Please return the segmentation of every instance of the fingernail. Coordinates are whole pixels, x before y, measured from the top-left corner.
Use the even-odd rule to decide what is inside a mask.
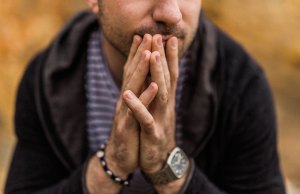
[[[157,45],[161,47],[162,45],[162,37],[160,35],[157,39]]]
[[[134,44],[139,45],[141,44],[143,40],[141,36],[137,35],[135,35],[134,40]]]
[[[155,89],[157,85],[155,82],[151,82],[151,84],[150,85],[152,89]]]
[[[158,53],[155,58],[156,58],[156,62],[159,63],[160,61],[160,57]]]
[[[132,95],[130,91],[125,91],[124,95],[125,95],[126,98],[130,100],[131,98],[132,100]]]
[[[171,40],[171,44],[172,48],[176,49],[177,47],[177,40],[178,39],[174,38]]]
[[[138,37],[139,36],[135,35],[133,40],[136,45],[138,42]]]
[[[143,38],[143,42],[147,42],[148,40],[148,38],[146,38],[150,35],[149,34],[145,34]]]

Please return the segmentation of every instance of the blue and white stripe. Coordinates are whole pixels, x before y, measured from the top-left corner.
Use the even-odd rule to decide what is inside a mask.
[[[108,67],[105,64],[102,53],[100,47],[100,35],[98,31],[92,33],[90,39],[88,43],[87,66],[87,78],[86,82],[87,100],[87,131],[90,151],[94,152],[98,149],[100,144],[104,142],[108,139],[112,125],[112,121],[114,117],[115,108],[119,95],[119,90],[110,74]]]
[[[101,39],[99,31],[96,31],[91,34],[88,44],[87,63],[86,97],[87,95],[87,130],[89,146],[89,149],[91,153],[99,149],[99,146],[108,139],[112,126],[115,111],[115,107],[120,94],[120,91],[113,79],[111,74],[104,60],[100,44]],[[182,93],[187,72],[187,66],[185,57],[181,62],[179,72],[180,73],[177,86],[176,97],[176,136],[177,144],[181,144],[181,138],[182,130],[180,105]],[[139,170],[137,170],[134,174],[131,187],[125,189],[122,193],[138,193],[149,194],[154,192],[154,191],[151,185],[145,181]]]

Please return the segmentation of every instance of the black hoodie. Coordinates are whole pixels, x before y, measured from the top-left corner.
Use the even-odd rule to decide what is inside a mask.
[[[281,194],[285,193],[278,160],[276,137],[276,124],[273,103],[269,87],[262,71],[243,49],[207,20],[201,17],[197,34],[189,50],[189,64],[191,69],[183,94],[183,144],[180,145],[187,154],[194,159],[195,165],[184,193],[191,194],[217,194],[221,193],[240,194]],[[15,124],[17,143],[13,157],[5,189],[6,194],[73,194],[87,193],[85,185],[85,167],[89,158],[86,125],[86,104],[85,89],[87,42],[91,32],[99,27],[97,19],[94,15],[88,12],[83,12],[74,17],[47,49],[40,53],[29,65],[20,84],[16,103]]]

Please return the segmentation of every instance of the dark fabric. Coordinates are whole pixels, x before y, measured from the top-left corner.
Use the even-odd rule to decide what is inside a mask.
[[[272,99],[269,88],[262,71],[243,49],[210,23],[202,16],[196,38],[190,48],[190,59],[191,71],[183,95],[183,149],[194,159],[196,167],[185,193],[213,194],[224,193],[280,194],[285,192],[279,165],[276,144],[276,125]],[[91,13],[85,12],[76,16],[64,29],[53,43],[33,60],[28,67],[19,86],[16,104],[15,124],[17,139],[17,144],[13,157],[5,189],[5,194],[24,194],[35,193],[44,194],[48,193],[57,194],[85,193],[84,177],[86,164],[88,156],[86,126],[86,114],[85,83],[87,42],[91,31],[98,28],[97,19]]]

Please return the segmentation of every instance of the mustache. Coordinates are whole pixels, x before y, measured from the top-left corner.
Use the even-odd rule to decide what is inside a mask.
[[[142,37],[146,34],[155,35],[155,34],[159,34],[167,36],[174,36],[180,39],[183,39],[186,35],[186,31],[185,33],[184,29],[180,28],[177,26],[172,26],[160,25],[157,25],[153,26],[143,26],[139,28],[136,30],[136,34]]]

